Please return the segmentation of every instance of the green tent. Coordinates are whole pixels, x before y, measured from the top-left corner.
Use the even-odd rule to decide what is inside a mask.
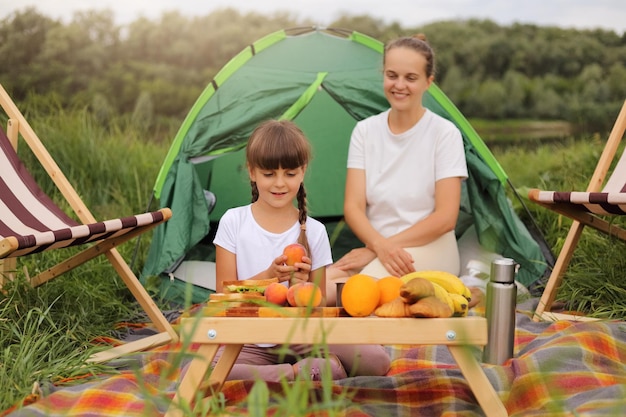
[[[161,207],[170,207],[173,212],[172,220],[156,228],[141,280],[156,276],[162,278],[162,285],[170,287],[176,283],[175,275],[165,276],[164,272],[172,272],[184,258],[210,258],[211,246],[210,237],[224,210],[250,202],[250,187],[245,167],[244,150],[248,138],[255,126],[269,118],[286,118],[296,122],[312,142],[314,155],[305,180],[308,196],[310,215],[327,223],[332,242],[347,229],[341,221],[347,154],[350,135],[355,122],[389,108],[382,90],[382,43],[363,34],[339,29],[301,28],[275,32],[249,45],[223,67],[198,98],[180,128],[163,163],[153,191]],[[464,182],[462,211],[457,228],[457,237],[472,225],[482,248],[515,260],[521,265],[517,280],[527,285],[542,277],[547,264],[539,245],[513,211],[505,194],[506,174],[470,124],[436,85],[432,85],[424,99],[424,106],[457,124],[463,135],[470,177]],[[201,280],[212,273],[208,270],[200,273]],[[333,247],[334,258],[338,258],[340,249]],[[197,249],[203,241],[204,249]],[[198,284],[197,280],[183,279]]]

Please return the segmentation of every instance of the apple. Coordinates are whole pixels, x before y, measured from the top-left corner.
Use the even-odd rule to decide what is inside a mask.
[[[286,255],[287,257],[285,264],[289,266],[294,266],[295,263],[302,262],[302,257],[307,256],[307,252],[304,246],[298,243],[294,243],[286,246],[283,251],[283,255]]]
[[[267,286],[265,290],[265,297],[268,302],[282,306],[286,304],[287,300],[287,296],[288,288],[284,285],[278,282],[274,282]]]

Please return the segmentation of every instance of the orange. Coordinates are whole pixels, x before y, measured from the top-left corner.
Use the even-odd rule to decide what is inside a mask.
[[[380,298],[380,290],[376,281],[373,277],[363,274],[357,274],[350,277],[343,286],[341,300],[343,307],[350,316],[357,317],[366,317],[373,313],[378,305]]]
[[[405,283],[399,277],[393,276],[388,276],[378,280],[377,283],[380,291],[380,295],[379,306],[385,303],[392,301],[400,295],[400,287]]]

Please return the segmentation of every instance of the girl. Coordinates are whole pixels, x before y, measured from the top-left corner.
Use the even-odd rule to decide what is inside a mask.
[[[275,277],[285,285],[301,282],[312,281],[319,285],[325,299],[326,281],[326,266],[332,263],[331,249],[325,227],[322,223],[308,216],[306,206],[306,193],[303,181],[311,155],[311,146],[303,133],[293,122],[269,120],[259,125],[250,136],[246,151],[247,166],[252,190],[252,204],[230,209],[221,218],[214,241],[216,252],[217,292],[223,292],[223,281],[251,279],[266,279]],[[290,345],[290,353],[286,355],[278,353],[275,347],[270,345],[245,345],[228,379],[250,379],[259,378],[269,381],[277,381],[281,379],[294,380],[301,372],[315,380],[321,380],[321,372],[331,372],[333,380],[347,377],[346,369],[356,375],[384,375],[389,367],[390,359],[382,346],[330,346],[328,359],[308,357],[313,347],[307,345]],[[285,266],[286,256],[282,254],[284,247],[296,241],[306,247],[308,255],[293,266]]]
[[[383,89],[391,109],[358,122],[352,134],[348,157],[344,207],[344,214],[347,224],[365,246],[351,251],[329,268],[328,302],[336,298],[335,283],[358,272],[380,278],[388,275],[401,276],[420,268],[442,270],[458,275],[460,271],[458,248],[454,232],[460,205],[462,180],[468,176],[461,133],[453,124],[425,108],[422,103],[423,95],[433,82],[435,69],[434,53],[422,34],[415,37],[403,37],[389,43],[385,49],[383,59]]]

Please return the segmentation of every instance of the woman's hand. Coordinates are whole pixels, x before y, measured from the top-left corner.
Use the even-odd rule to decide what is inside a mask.
[[[343,256],[343,257],[333,264],[333,267],[343,271],[360,270],[369,263],[376,258],[376,253],[371,250],[367,248],[363,247],[364,248],[357,248],[352,250]]]
[[[405,249],[386,240],[383,244],[376,247],[376,254],[379,260],[384,267],[391,275],[399,277],[415,271],[414,262],[413,258]]]

